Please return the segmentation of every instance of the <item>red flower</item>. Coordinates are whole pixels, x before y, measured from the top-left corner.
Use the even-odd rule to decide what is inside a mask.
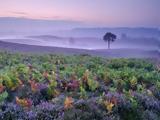
[[[34,92],[38,90],[38,83],[37,83],[34,81],[29,81],[29,82],[31,86],[32,91]]]
[[[5,88],[1,83],[0,85],[0,92],[1,94],[4,90]]]

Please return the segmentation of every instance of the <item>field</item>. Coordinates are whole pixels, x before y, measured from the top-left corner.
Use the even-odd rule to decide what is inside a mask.
[[[3,120],[160,120],[160,68],[153,60],[143,59],[109,59],[97,57],[93,57],[88,55],[76,55],[68,56],[47,54],[43,55],[27,54],[21,54],[2,52],[0,54],[0,119]]]

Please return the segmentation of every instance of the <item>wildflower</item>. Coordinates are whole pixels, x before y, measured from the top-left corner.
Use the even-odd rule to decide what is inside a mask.
[[[1,84],[0,85],[0,93],[2,93],[3,92],[5,87]]]
[[[24,107],[28,108],[31,107],[32,103],[32,101],[28,99],[21,99],[17,97],[16,98],[16,103],[21,106]]]
[[[47,71],[46,70],[43,74],[44,79],[45,78],[48,78],[49,75]]]
[[[72,97],[66,97],[65,101],[64,102],[64,108],[66,109],[74,107],[73,106],[73,102],[74,102]]]
[[[153,96],[153,94],[151,90],[147,90],[147,94],[150,96]]]
[[[34,81],[29,81],[29,82],[31,86],[31,88],[33,92],[37,91],[38,87],[38,84]]]
[[[108,113],[112,112],[112,110],[114,106],[115,105],[111,102],[106,100],[107,101],[104,101],[105,106],[108,111]]]

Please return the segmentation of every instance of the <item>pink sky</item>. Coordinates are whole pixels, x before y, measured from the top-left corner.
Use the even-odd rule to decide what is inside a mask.
[[[38,19],[55,19],[68,20],[81,21],[83,22],[101,26],[135,26],[133,27],[140,26],[147,26],[159,27],[160,25],[160,13],[159,15],[160,7],[160,0],[0,0],[0,16],[3,17],[22,17]]]

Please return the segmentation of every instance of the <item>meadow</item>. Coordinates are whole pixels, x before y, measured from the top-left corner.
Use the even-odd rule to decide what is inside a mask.
[[[49,54],[42,55],[1,52],[0,55],[0,119],[3,120],[160,120],[160,68],[153,60],[145,59],[125,59],[127,58],[110,59],[97,57],[93,57],[88,55],[74,55],[70,56]]]

